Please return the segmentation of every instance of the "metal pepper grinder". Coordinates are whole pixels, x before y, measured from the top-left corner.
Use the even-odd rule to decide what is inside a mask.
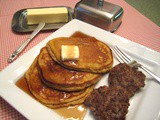
[[[123,11],[122,7],[119,6],[105,1],[103,0],[82,0],[76,4],[74,11],[74,18],[75,18],[88,23],[101,28],[108,31],[113,32],[117,30],[120,25],[122,21],[122,16],[124,11]]]

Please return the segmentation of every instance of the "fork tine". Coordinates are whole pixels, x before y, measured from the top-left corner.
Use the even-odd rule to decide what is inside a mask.
[[[117,46],[115,46],[115,48],[119,53],[126,61],[128,63],[132,61],[132,59],[126,54]]]
[[[121,55],[120,56],[119,52],[116,52],[118,51],[114,48],[116,47],[112,47],[112,51],[113,53],[120,63],[124,63],[125,61]]]

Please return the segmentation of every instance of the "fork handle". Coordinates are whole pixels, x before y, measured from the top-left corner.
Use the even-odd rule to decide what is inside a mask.
[[[159,77],[152,72],[150,70],[143,66],[140,66],[141,70],[142,69],[154,78],[160,83],[160,77]]]

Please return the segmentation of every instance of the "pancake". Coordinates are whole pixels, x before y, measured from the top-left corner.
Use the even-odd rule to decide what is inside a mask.
[[[78,105],[77,103],[81,104],[82,103],[85,101],[86,97],[90,96],[87,94],[86,96],[80,99],[66,103],[60,104],[45,104],[46,107],[47,105],[47,107],[55,109],[65,107],[71,106]]]
[[[46,48],[42,48],[39,55],[38,60],[38,67],[40,72],[41,80],[42,80],[45,85],[46,83],[46,85],[59,90],[68,91],[77,91],[85,89],[85,88],[94,84],[98,82],[100,79],[102,75],[100,74],[94,74],[86,72],[81,72],[70,70],[67,69],[61,66],[56,62],[52,59],[48,52]]]
[[[45,105],[52,108],[64,107],[72,105],[80,104],[84,102],[85,98],[89,95],[92,90],[93,90],[94,86],[88,87],[88,88],[81,91],[75,92],[69,92],[59,91],[48,87],[42,83],[40,77],[37,66],[37,58],[36,58],[28,70],[25,75],[26,80],[29,87],[29,89],[36,99]]]
[[[56,38],[52,40],[47,43],[47,49],[52,58],[53,59],[60,64],[65,67],[69,69],[81,71],[83,71],[95,73],[103,73],[108,72],[111,68],[113,64],[113,58],[111,49],[107,45],[93,37],[83,38],[69,37],[71,38],[63,37],[59,37],[61,38]],[[76,61],[77,60],[62,61],[61,58],[61,46],[63,45],[75,45],[79,47],[80,55],[79,59]]]

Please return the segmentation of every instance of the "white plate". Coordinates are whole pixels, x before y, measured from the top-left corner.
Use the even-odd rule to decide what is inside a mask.
[[[75,19],[70,22],[52,34],[30,50],[28,52],[11,64],[0,73],[0,94],[3,98],[28,119],[48,119],[59,120],[63,119],[59,115],[35,100],[20,89],[15,85],[15,82],[24,75],[25,72],[31,64],[36,56],[37,56],[41,48],[46,45],[47,42],[52,39],[58,37],[67,37],[72,35],[75,31],[79,31],[95,37],[100,40],[110,45],[117,45],[124,49],[129,54],[140,62],[148,67],[157,74],[160,74],[160,53],[154,51],[150,49],[133,42],[121,37],[98,28]],[[147,120],[160,119],[160,85],[148,76],[147,75],[146,85],[143,89],[134,96],[130,101],[129,113],[127,115],[127,120]],[[107,84],[107,75],[102,78],[102,79],[96,86]],[[87,120],[92,120],[93,117],[88,111],[84,119]],[[114,65],[118,63],[114,58]]]

